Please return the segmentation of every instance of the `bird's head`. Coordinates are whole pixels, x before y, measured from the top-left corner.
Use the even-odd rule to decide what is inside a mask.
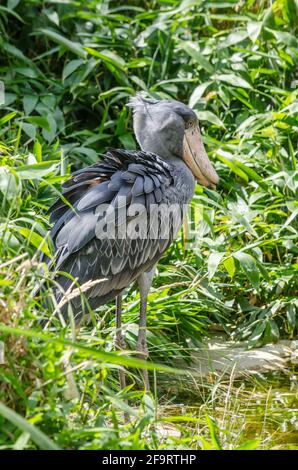
[[[205,150],[196,115],[189,107],[182,103],[174,100],[161,100],[145,99],[139,95],[131,100],[128,105],[133,108],[133,117],[134,131],[138,142],[142,150],[155,153],[165,159],[182,158],[190,169],[199,183],[208,187],[215,187],[219,180],[219,178],[210,161]]]

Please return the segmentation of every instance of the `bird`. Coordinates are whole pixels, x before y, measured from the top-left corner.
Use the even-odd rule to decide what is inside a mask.
[[[140,294],[140,314],[136,353],[139,358],[146,360],[148,356],[146,333],[147,299],[158,261],[169,247],[179,231],[188,205],[193,197],[196,183],[214,189],[219,181],[219,177],[209,159],[204,146],[196,113],[184,103],[175,100],[146,98],[137,94],[126,104],[132,109],[134,134],[139,145],[139,150],[110,149],[94,164],[74,172],[68,180],[63,183],[61,196],[50,209],[50,221],[53,225],[50,233],[54,248],[54,256],[51,262],[55,283],[54,297],[65,316],[70,308],[75,319],[81,319],[87,312],[116,299],[116,346],[119,350],[125,346],[122,332],[122,293],[136,280]],[[148,371],[144,369],[142,373],[146,392],[150,390]],[[75,286],[81,286],[84,295],[66,295]],[[121,389],[127,387],[124,370],[118,372]]]

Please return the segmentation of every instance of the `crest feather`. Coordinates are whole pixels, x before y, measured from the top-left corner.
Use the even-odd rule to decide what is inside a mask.
[[[135,96],[130,98],[130,99],[127,104],[127,107],[133,108],[133,110],[137,110],[138,108],[142,107],[142,108],[146,106],[146,104],[153,105],[158,103],[160,101],[150,98],[145,98],[139,93]]]

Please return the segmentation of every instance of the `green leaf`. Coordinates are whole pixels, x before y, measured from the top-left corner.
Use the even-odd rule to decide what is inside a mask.
[[[42,133],[43,137],[49,142],[52,142],[56,136],[57,128],[57,122],[53,115],[52,114],[48,114],[47,119],[48,125],[49,123],[49,128],[43,128]]]
[[[13,10],[20,2],[20,0],[8,0],[7,3],[7,8]]]
[[[24,118],[29,122],[29,123],[34,124],[48,131],[50,131],[50,125],[47,118],[42,116],[32,116]]]
[[[260,440],[258,439],[253,439],[246,441],[242,444],[236,447],[234,450],[255,450],[259,448],[260,444]]]
[[[43,13],[47,16],[49,20],[57,26],[59,26],[59,18],[58,14],[55,10],[51,9],[44,8],[43,11]]]
[[[84,59],[88,56],[82,45],[79,43],[68,39],[63,36],[55,31],[51,29],[42,28],[37,31],[38,34],[42,34],[48,37],[54,41],[55,42],[69,50],[80,57]]]
[[[34,154],[36,158],[37,162],[42,162],[42,147],[39,141],[37,139],[34,144],[33,151]]]
[[[29,115],[34,109],[38,101],[38,95],[25,95],[23,99],[23,104],[24,110],[26,115]]]
[[[201,98],[208,87],[212,82],[211,81],[207,81],[207,82],[201,84],[197,87],[195,89],[192,93],[189,100],[189,105],[192,109],[194,107]]]
[[[15,73],[22,75],[29,78],[37,78],[38,76],[38,75],[35,69],[30,67],[15,67],[14,70]]]
[[[274,343],[278,341],[280,336],[279,331],[279,330],[278,326],[275,320],[270,320],[269,322],[271,337]]]
[[[35,65],[29,58],[24,55],[22,51],[11,44],[7,43],[4,43],[3,45],[3,49],[11,55],[23,61],[28,64],[29,64],[33,67],[35,67]]]
[[[29,434],[31,438],[41,450],[60,450],[59,446],[55,443],[41,431],[35,426],[18,414],[13,410],[7,407],[7,406],[0,402],[0,413],[5,419],[9,421],[15,426],[19,429]]]
[[[13,199],[19,194],[20,190],[17,180],[15,176],[12,172],[12,170],[10,170],[4,166],[0,167],[0,190],[4,196],[9,201]]]
[[[20,122],[18,123],[25,133],[33,140],[35,139],[36,135],[36,127],[32,124],[27,123],[23,122]]]
[[[183,50],[198,64],[205,70],[210,73],[213,73],[214,70],[212,65],[202,54],[199,49],[198,45],[192,42],[182,42],[180,44]]]
[[[229,275],[232,279],[234,277],[235,271],[236,269],[234,260],[232,256],[231,256],[222,262]]]
[[[130,133],[127,133],[119,136],[119,140],[120,140],[125,149],[132,150],[136,150],[136,146],[135,141],[133,137]]]
[[[85,63],[85,61],[81,59],[74,59],[66,64],[63,69],[62,78],[63,81],[76,70],[83,64]]]
[[[240,266],[247,276],[254,287],[258,287],[259,283],[259,270],[256,261],[254,257],[247,253],[241,252],[237,252],[233,253],[233,257],[238,260]]]
[[[217,432],[216,426],[212,418],[211,418],[207,415],[206,414],[206,419],[208,426],[210,434],[210,437],[213,445],[216,450],[221,450],[222,448]]]
[[[8,286],[13,284],[13,281],[12,280],[4,279],[0,279],[0,286]],[[2,343],[0,340],[0,351],[1,349],[1,343]]]
[[[253,42],[255,43],[257,39],[261,32],[263,24],[261,23],[263,22],[251,21],[247,23],[247,31],[249,36],[252,41]]]
[[[244,40],[248,37],[248,32],[245,30],[237,30],[239,31],[234,31],[232,32],[220,42],[219,41],[218,46],[220,49],[224,48],[229,47],[243,41]]]
[[[253,342],[257,342],[262,336],[265,330],[266,326],[265,322],[263,321],[264,322],[259,322],[254,329],[250,337],[249,336],[249,340]]]
[[[101,59],[105,62],[110,63],[115,66],[121,69],[124,69],[126,64],[124,60],[118,55],[112,51],[104,49],[105,50],[98,51],[92,48],[86,47],[85,50],[86,51],[90,54]]]
[[[55,161],[51,161],[41,162],[36,164],[19,166],[19,167],[14,168],[18,176],[22,179],[38,179],[42,178],[48,174],[56,171],[57,168],[60,161],[56,160]]]
[[[238,87],[248,89],[252,89],[252,86],[244,79],[238,75],[234,74],[230,73],[232,74],[225,74],[215,75],[211,77],[214,81],[221,81],[228,84],[233,86],[234,87]]]
[[[236,174],[241,177],[244,181],[248,182],[249,180],[245,172],[238,167],[234,162],[228,155],[227,153],[219,149],[216,153],[217,158],[224,163]]]
[[[294,329],[296,325],[296,310],[294,305],[293,304],[289,304],[287,307],[286,313],[288,322],[291,329]]]
[[[208,262],[208,276],[209,280],[211,280],[215,273],[224,255],[224,254],[222,251],[221,253],[217,252],[216,253],[212,253],[209,255]]]
[[[40,339],[50,343],[61,345],[69,346],[85,354],[89,357],[93,357],[108,364],[110,363],[136,368],[142,368],[150,370],[155,370],[180,375],[189,374],[186,370],[174,368],[169,366],[164,365],[142,360],[138,358],[117,353],[108,352],[102,349],[93,348],[80,342],[76,342],[61,338],[51,334],[38,332],[34,330],[8,326],[0,323],[0,332],[8,334],[14,334],[18,336],[21,336]]]
[[[88,158],[89,156],[89,161],[92,162],[96,163],[98,160],[98,155],[96,151],[94,149],[85,147],[83,146],[78,147],[74,148],[74,152],[77,153],[84,155],[86,155]]]
[[[195,111],[200,121],[207,121],[219,127],[225,127],[224,124],[213,112],[209,111],[197,111],[197,110]]]
[[[3,116],[0,120],[0,126],[1,126],[7,122],[8,122],[13,119],[16,115],[18,113],[14,112],[11,112]]]
[[[289,33],[285,31],[275,30],[267,28],[266,29],[266,30],[273,34],[279,43],[280,42],[281,42],[286,45],[293,48],[297,49],[298,47],[298,41],[296,37]]]
[[[21,235],[25,237],[29,244],[33,245],[35,248],[43,252],[46,256],[51,257],[51,253],[45,238],[35,232],[31,229],[24,227],[16,227],[16,232],[21,234]]]
[[[254,181],[261,187],[265,190],[268,190],[268,185],[261,176],[259,176],[257,172],[251,168],[246,165],[235,158],[233,160],[238,167],[245,173],[249,176],[250,180]]]

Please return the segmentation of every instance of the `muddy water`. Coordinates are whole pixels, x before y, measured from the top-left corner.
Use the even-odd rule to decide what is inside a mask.
[[[256,441],[255,448],[260,449],[298,449],[298,368],[293,368],[267,373],[248,374],[241,378],[230,376],[214,377],[210,376],[202,378],[194,377],[190,380],[181,379],[168,382],[163,395],[165,401],[172,401],[163,408],[163,414],[169,424],[173,415],[173,425],[176,426],[180,416],[184,417],[179,428],[180,436],[193,436],[192,444],[201,447],[200,440],[200,435],[212,446],[210,431],[206,425],[206,414],[214,419],[221,448],[230,449],[236,448],[249,441]],[[187,416],[191,417],[188,424]]]

